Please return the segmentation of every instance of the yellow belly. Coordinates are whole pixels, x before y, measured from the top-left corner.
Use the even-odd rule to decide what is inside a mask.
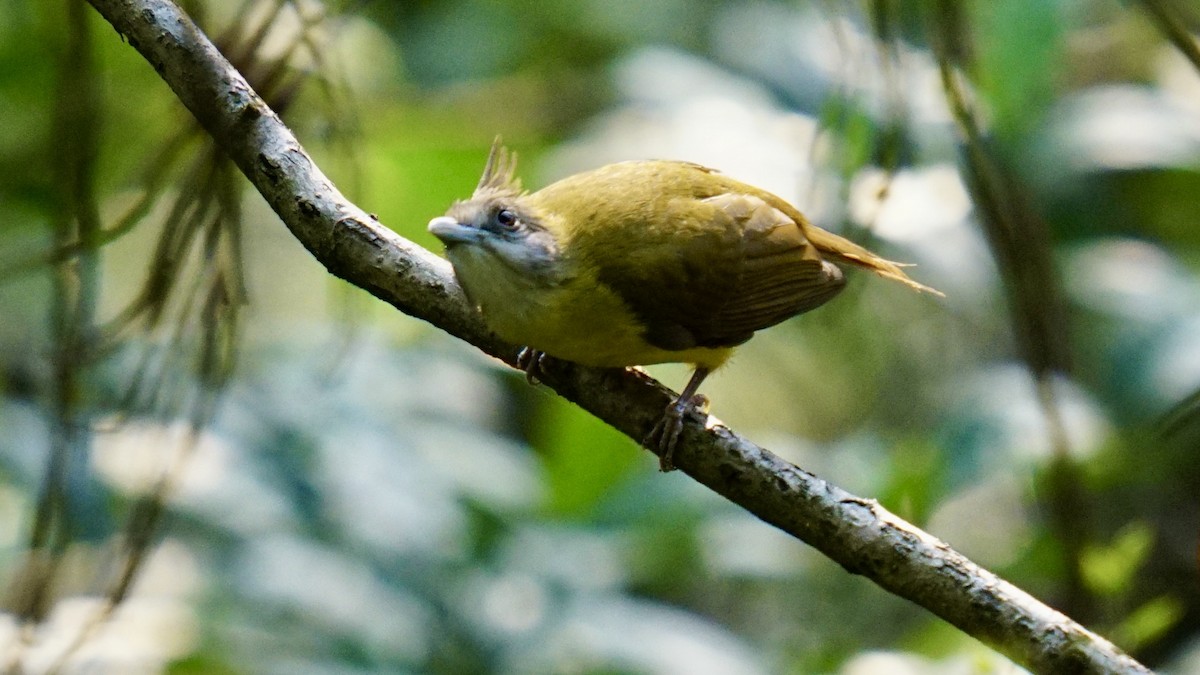
[[[537,302],[518,307],[511,303],[503,303],[498,306],[482,305],[485,318],[497,333],[508,341],[532,347],[555,357],[585,365],[604,367],[621,367],[673,362],[697,364],[713,370],[718,367],[731,355],[728,348],[698,348],[678,351],[664,350],[650,344],[642,336],[643,330],[637,320],[612,292],[598,287],[587,294],[571,293],[560,290],[541,291]]]
[[[469,266],[464,269],[460,267],[456,271],[472,299],[479,305],[488,326],[506,341],[540,350],[552,356],[584,365],[603,367],[623,367],[673,362],[696,364],[712,370],[724,363],[732,352],[730,348],[698,348],[676,351],[659,349],[643,339],[643,327],[614,292],[597,282],[576,279],[562,286],[548,288],[528,283],[527,279],[489,269],[487,274],[474,279]]]

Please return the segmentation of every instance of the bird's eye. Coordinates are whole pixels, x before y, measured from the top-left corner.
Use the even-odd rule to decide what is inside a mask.
[[[516,229],[518,222],[518,216],[511,210],[507,209],[503,209],[498,211],[495,217],[497,223],[501,226],[507,229]]]

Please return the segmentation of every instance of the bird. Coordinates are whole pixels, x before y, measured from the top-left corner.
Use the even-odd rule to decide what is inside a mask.
[[[692,373],[682,392],[673,400],[642,444],[659,453],[661,471],[674,469],[673,455],[688,409],[707,409],[707,399],[697,393],[706,377],[727,362],[733,350],[759,331],[825,304],[842,290],[847,282],[839,264],[864,269],[920,292],[943,296],[941,292],[911,279],[899,263],[886,260],[854,242],[815,226],[795,207],[780,197],[697,163],[672,160],[640,160],[620,162],[569,176],[531,193],[516,175],[516,157],[496,138],[472,196],[452,203],[445,215],[431,219],[427,229],[442,242],[458,283],[489,329],[511,344],[522,345],[517,362],[535,384],[547,356],[588,366],[624,368],[671,362],[691,364]]]

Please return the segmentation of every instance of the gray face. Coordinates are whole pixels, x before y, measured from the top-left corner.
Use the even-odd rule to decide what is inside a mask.
[[[470,279],[476,283],[486,277],[487,267],[493,267],[492,274],[504,274],[522,277],[532,285],[554,286],[559,282],[556,263],[559,255],[558,242],[518,196],[485,189],[479,191],[469,200],[455,203],[445,216],[433,219],[429,224],[429,231],[445,244],[448,257],[463,283]],[[465,282],[464,289],[473,296],[472,289]]]

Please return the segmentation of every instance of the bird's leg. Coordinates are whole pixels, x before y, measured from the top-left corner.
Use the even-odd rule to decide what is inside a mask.
[[[544,352],[525,346],[518,352],[517,359],[517,367],[525,372],[527,380],[530,384],[535,386],[539,384],[543,371],[543,362],[546,356]]]
[[[701,384],[709,373],[709,369],[697,366],[681,394],[666,408],[662,417],[646,438],[643,444],[652,449],[657,449],[660,459],[660,470],[666,473],[675,469],[672,459],[674,450],[683,427],[683,418],[689,408],[706,409],[708,403],[707,398],[696,393]]]

